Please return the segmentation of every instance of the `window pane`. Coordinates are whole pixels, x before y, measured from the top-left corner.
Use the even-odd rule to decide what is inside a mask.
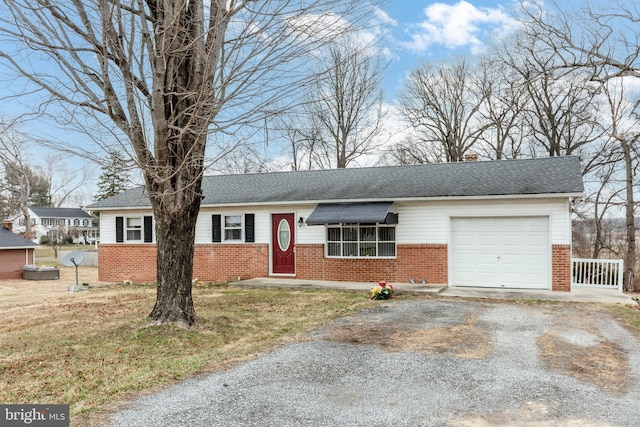
[[[225,232],[225,240],[240,240],[241,238],[241,229],[226,229]]]
[[[278,243],[281,251],[286,252],[290,246],[291,234],[289,224],[286,219],[282,219],[278,226]]]
[[[376,239],[376,227],[361,227],[360,230],[360,240],[363,241],[375,241]]]
[[[329,243],[328,246],[328,255],[331,256],[341,256],[340,247],[341,249],[341,244],[339,243]]]
[[[141,218],[127,218],[127,228],[141,228],[142,221]]]
[[[356,256],[358,255],[357,248],[357,243],[344,243],[343,246],[343,256]]]
[[[378,240],[381,241],[395,241],[395,227],[380,227],[378,230]]]
[[[378,256],[395,256],[395,243],[379,243],[378,246]]]
[[[237,215],[233,216],[225,216],[225,228],[240,228],[242,223],[241,221],[241,217],[240,215]]]
[[[343,229],[343,241],[357,241],[358,237],[358,229],[355,227],[346,227],[344,228]]]
[[[337,228],[333,227],[335,228],[327,228],[328,236],[327,240],[331,242],[339,242],[341,239],[341,232],[340,234],[341,228]]]
[[[360,256],[376,256],[376,244],[375,242],[373,243],[361,243],[360,246]]]
[[[132,240],[130,241],[137,240],[141,240],[141,230],[137,230],[133,229],[135,230],[127,230],[127,240]]]

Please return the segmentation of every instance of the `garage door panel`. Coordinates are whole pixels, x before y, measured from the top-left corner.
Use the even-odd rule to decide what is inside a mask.
[[[451,227],[452,280],[450,285],[459,286],[550,289],[550,262],[549,217],[479,217],[477,218],[452,218]]]

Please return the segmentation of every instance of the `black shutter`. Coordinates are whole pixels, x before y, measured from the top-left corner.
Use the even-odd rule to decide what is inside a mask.
[[[116,242],[120,243],[125,241],[124,240],[124,218],[120,216],[116,217]]]
[[[152,242],[152,231],[153,227],[152,216],[144,216],[143,226],[144,236],[144,242],[148,242],[146,243]]]
[[[255,232],[254,228],[255,218],[255,214],[245,214],[245,242],[251,242],[251,243],[255,242]]]
[[[212,242],[220,242],[222,241],[221,236],[221,215],[217,214],[219,215],[212,215]]]

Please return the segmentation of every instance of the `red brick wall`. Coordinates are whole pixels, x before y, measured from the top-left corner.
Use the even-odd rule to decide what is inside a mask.
[[[397,244],[397,258],[392,259],[340,258],[324,258],[324,244],[297,244],[296,249],[296,279],[372,282],[383,280],[390,282],[407,283],[413,278],[418,283],[424,278],[427,283],[448,284],[448,253],[446,244]],[[206,244],[196,246],[194,257],[194,276],[201,280],[214,282],[269,276],[269,248],[267,244]],[[138,282],[154,282],[156,278],[156,249],[154,245],[144,245],[100,244],[99,249],[99,281],[118,282],[127,279]],[[552,290],[557,291],[571,291],[571,245],[552,245]],[[16,269],[10,272],[20,278],[24,261],[24,250],[0,252],[17,252]],[[0,269],[0,278],[6,278],[5,269]]]
[[[98,280],[108,282],[121,282],[125,280],[130,280],[136,282],[155,282],[157,277],[156,272],[156,246],[148,244],[100,244],[98,248],[98,259],[99,271]]]
[[[363,282],[377,282],[383,280],[390,282],[396,281],[397,259],[335,258],[324,258],[324,244],[296,244],[296,278],[315,280],[350,281]]]
[[[231,280],[236,280],[239,276],[243,279],[251,277],[267,277],[269,270],[269,257],[268,244],[207,244],[205,245],[196,245],[194,253],[194,272],[193,277],[205,281],[221,282]],[[156,270],[156,245],[140,244],[101,244],[98,251],[99,257],[99,280],[107,282],[120,282],[124,280],[131,280],[135,282],[155,282],[157,277]]]
[[[571,291],[571,245],[562,245],[554,244],[552,247],[552,290],[557,291]]]
[[[390,282],[408,282],[412,277],[418,282],[424,278],[428,283],[447,284],[447,244],[423,244],[419,245],[401,244],[397,245],[398,257],[393,259],[341,258],[324,258],[324,244],[297,244],[296,249],[296,279],[374,282],[382,280]],[[205,244],[196,246],[194,254],[194,276],[201,280],[216,282],[257,277],[265,277],[269,275],[269,248],[267,244]],[[156,250],[154,245],[134,244],[100,244],[99,249],[99,281],[120,282],[127,279],[138,282],[154,282],[156,278]]]
[[[369,282],[376,282],[383,280],[390,282],[408,282],[412,277],[418,282],[424,278],[429,283],[446,284],[448,275],[447,258],[447,244],[397,244],[397,258],[391,259],[343,258],[324,258],[324,244],[297,244],[296,249],[296,277],[304,279]]]
[[[258,277],[267,277],[269,273],[269,248],[267,244],[245,243],[247,244],[216,244],[196,245],[194,253],[194,277],[201,280],[219,282],[235,280],[239,277],[243,279]]]
[[[422,279],[426,279],[426,283],[431,284],[448,284],[448,248],[446,244],[397,244],[398,268],[396,282],[409,282],[412,277],[418,284]]]
[[[33,254],[34,256],[34,249],[28,249],[29,256],[26,259],[25,249],[9,249],[5,250],[0,250],[0,279],[21,279],[23,268],[25,264],[34,264]]]

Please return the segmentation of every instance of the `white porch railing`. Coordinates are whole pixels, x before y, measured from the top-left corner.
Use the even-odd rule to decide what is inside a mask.
[[[616,289],[623,292],[623,260],[582,259],[572,259],[572,286],[581,287],[592,287],[612,289]]]

